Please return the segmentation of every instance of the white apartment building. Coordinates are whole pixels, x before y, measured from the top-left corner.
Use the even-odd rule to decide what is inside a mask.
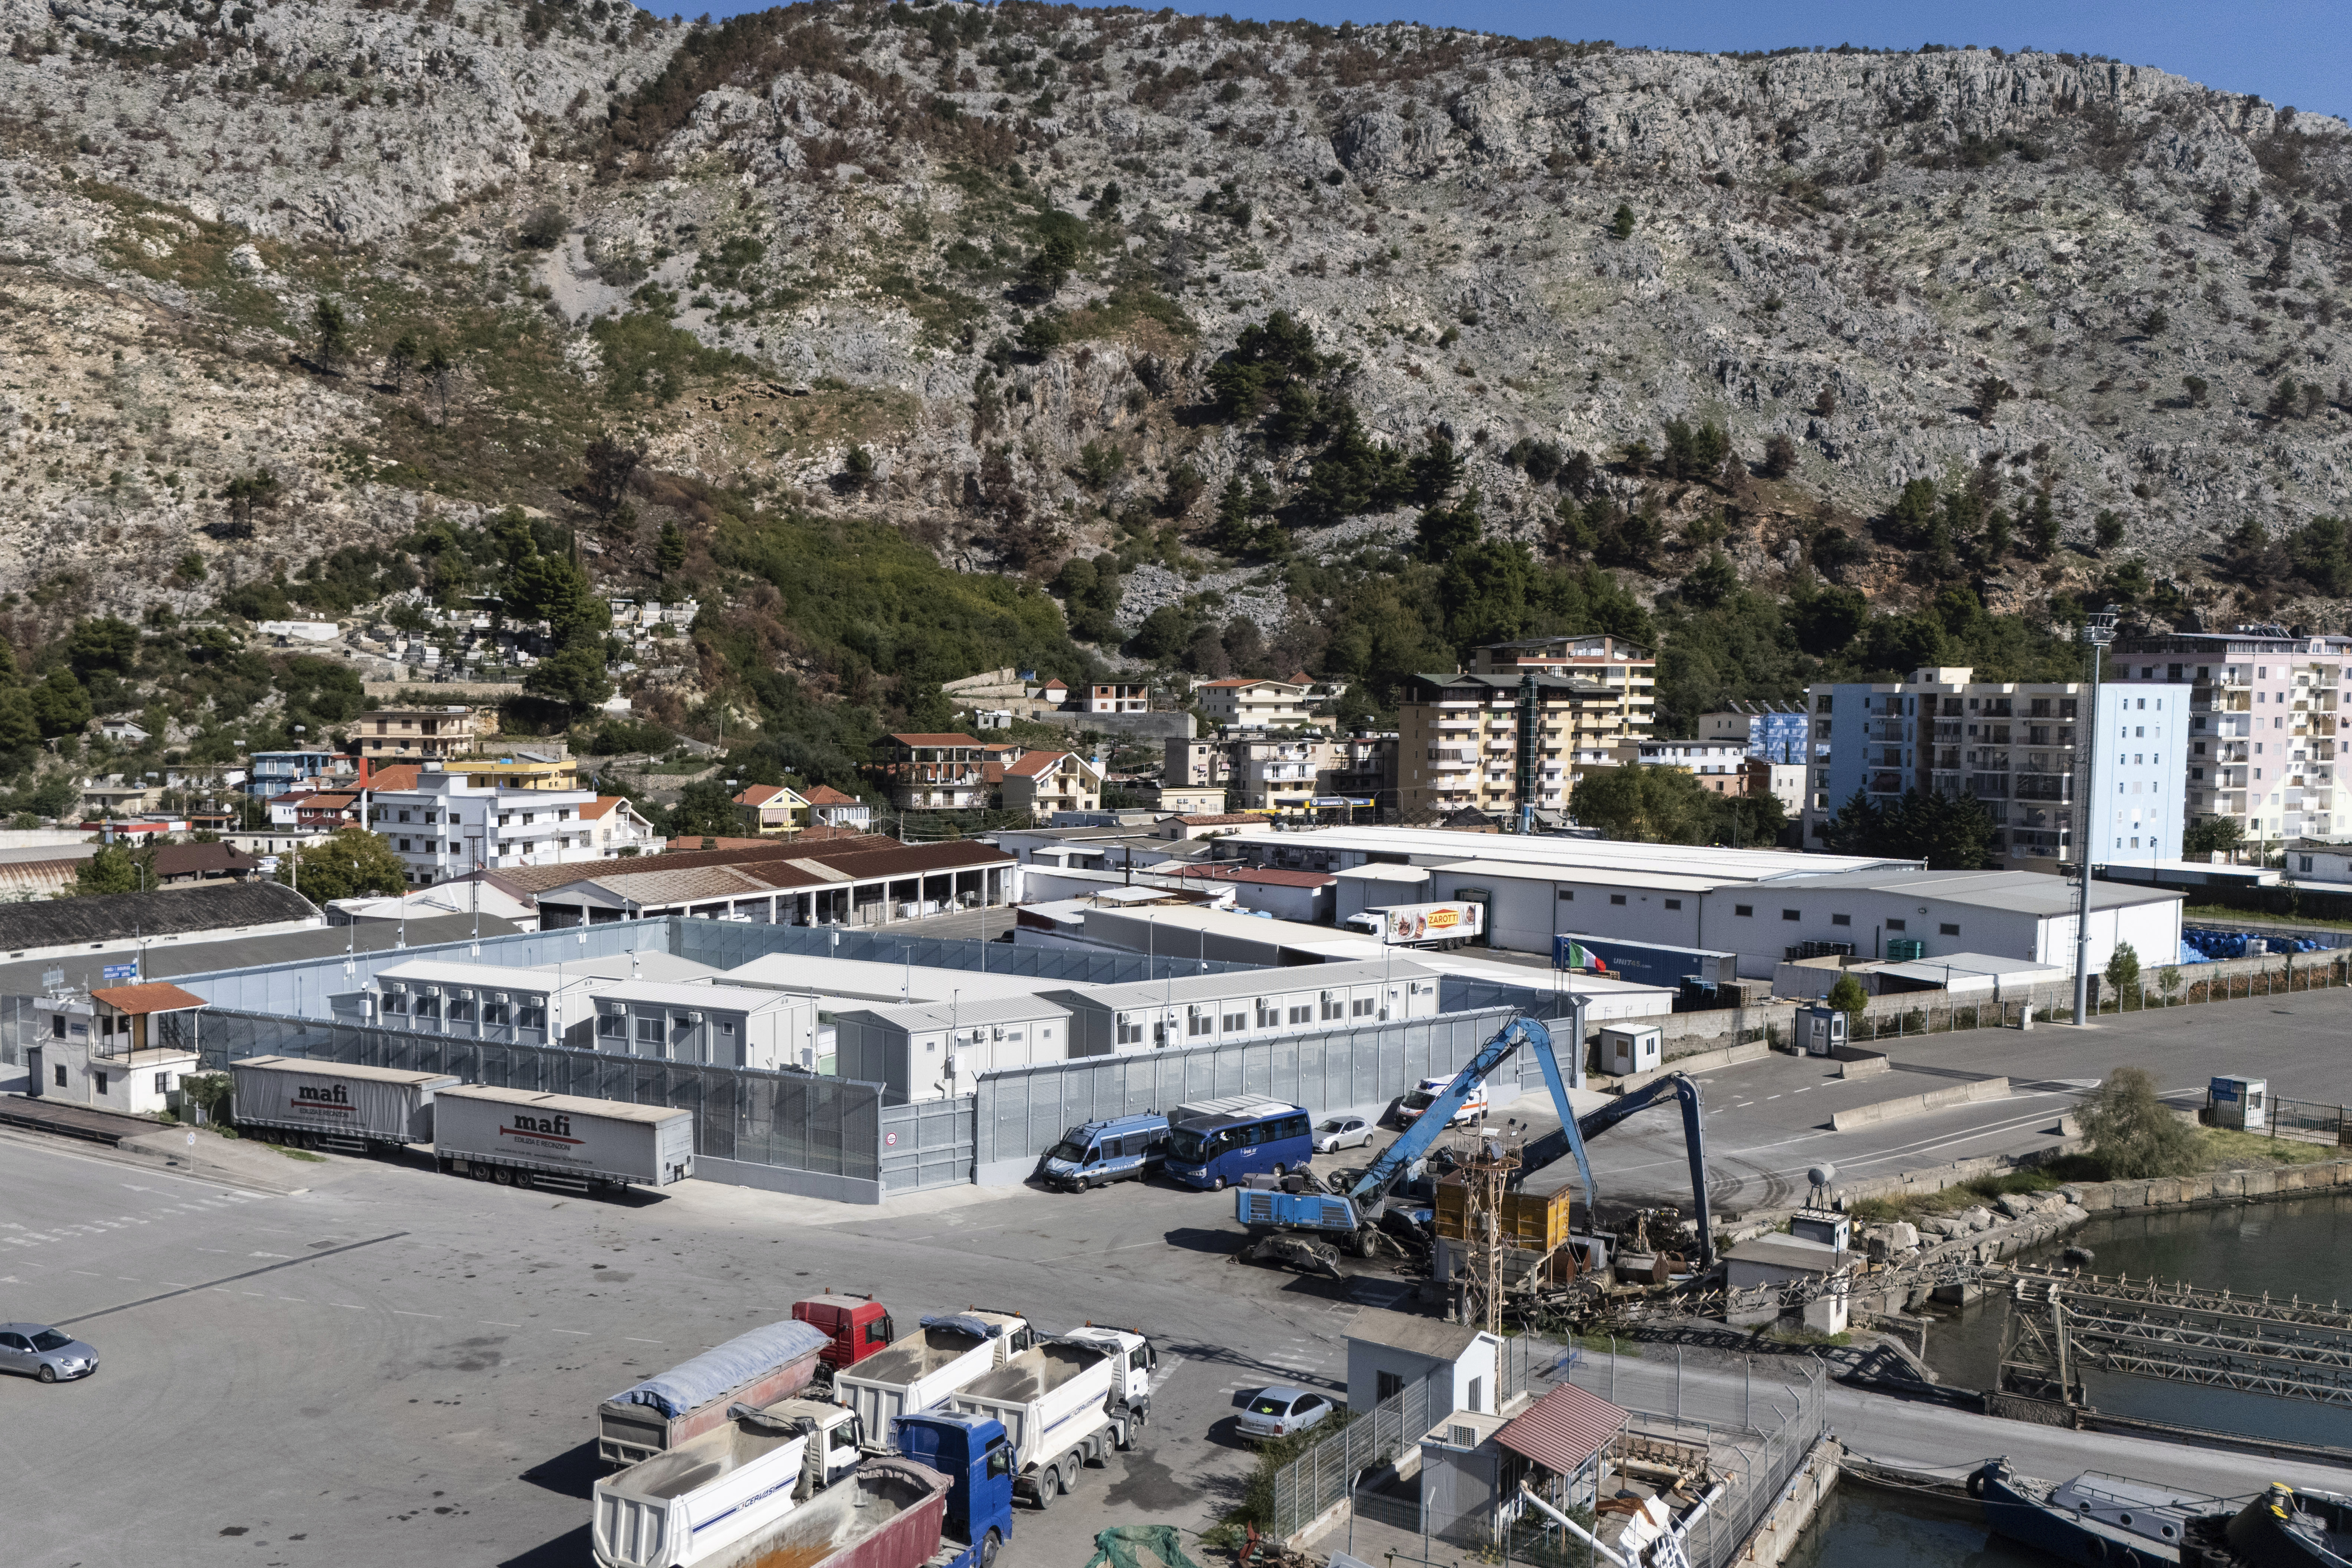
[[[2190,744],[2190,689],[2165,684],[2100,687],[2095,722],[2085,734],[2081,712],[2091,689],[2086,683],[1974,682],[1972,668],[1918,669],[1906,682],[1817,686],[1808,689],[1811,781],[1805,800],[1803,833],[1808,846],[1816,845],[1830,820],[1857,793],[1884,807],[1912,790],[1976,796],[1995,823],[1990,853],[2004,868],[2053,872],[2075,859],[2079,827],[2090,830],[2092,864],[2179,858]],[[2082,748],[2098,741],[2095,784],[2086,785]],[[2095,789],[2098,805],[2081,824],[2076,814],[2084,788]]]
[[[437,771],[428,763],[415,789],[367,792],[369,826],[383,837],[409,868],[409,881],[422,887],[483,868],[551,865],[603,858],[614,851],[598,843],[599,831],[613,831],[610,822],[583,814],[598,810],[598,797],[592,791],[507,789],[473,786],[460,774]]]
[[[1233,678],[1202,682],[1194,689],[1194,697],[1202,713],[1222,728],[1299,728],[1309,723],[1310,686],[1271,679]]]
[[[1748,756],[1745,737],[1734,742],[1644,740],[1637,743],[1636,759],[1641,765],[1680,767],[1694,773],[1705,788],[1720,795],[1735,795],[1748,793]]]
[[[2188,685],[2188,776],[2182,805],[2187,822],[2220,816],[2235,822],[2249,840],[2352,839],[2352,786],[2337,767],[2336,738],[2340,692],[2352,679],[2352,637],[2294,637],[2281,627],[2249,626],[2226,633],[2180,633],[2118,641],[2111,655],[2110,679],[2135,687]]]

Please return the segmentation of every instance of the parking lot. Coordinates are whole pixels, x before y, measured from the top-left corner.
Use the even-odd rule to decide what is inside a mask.
[[[973,1305],[1022,1311],[1053,1331],[1091,1321],[1138,1328],[1160,1345],[1162,1386],[1140,1447],[1114,1457],[1050,1514],[1020,1513],[1006,1563],[1076,1565],[1108,1523],[1206,1524],[1234,1494],[1250,1459],[1231,1436],[1237,1396],[1276,1381],[1339,1388],[1348,1322],[1361,1306],[1402,1304],[1409,1287],[1382,1276],[1334,1283],[1232,1264],[1231,1197],[1129,1184],[1079,1196],[961,1187],[856,1208],[700,1183],[607,1203],[523,1191],[439,1176],[423,1158],[289,1163],[276,1192],[227,1184],[26,1134],[0,1133],[0,1182],[13,1198],[0,1225],[0,1318],[64,1323],[101,1352],[96,1378],[58,1387],[0,1377],[0,1447],[13,1495],[55,1502],[11,1511],[10,1561],[37,1565],[140,1563],[584,1564],[597,1401],[828,1288],[875,1293],[900,1321]],[[2337,1094],[2336,1051],[2352,998],[2336,992],[2112,1021],[2096,1030],[1937,1036],[1893,1050],[1899,1072],[1841,1084],[1819,1062],[1780,1057],[1704,1075],[1717,1201],[1738,1210],[1801,1199],[1805,1164],[1826,1155],[1850,1173],[1875,1173],[2047,1142],[2059,1113],[2117,1060],[2147,1061],[2167,1089],[2193,1088],[2210,1071],[2267,1072],[2283,1093]],[[1604,1199],[1686,1197],[1679,1119],[1661,1108],[1594,1142]],[[2024,1095],[1844,1134],[1826,1131],[1829,1110],[1998,1071],[2025,1085]]]

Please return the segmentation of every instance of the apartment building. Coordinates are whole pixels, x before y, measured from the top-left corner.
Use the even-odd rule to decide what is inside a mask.
[[[1171,738],[1164,741],[1162,788],[1223,788],[1228,784],[1230,767],[1223,746],[1216,740],[1192,738]]]
[[[1270,729],[1303,727],[1309,723],[1310,685],[1268,679],[1234,678],[1202,682],[1194,689],[1195,700],[1207,718],[1223,729]]]
[[[2179,858],[2190,736],[2189,688],[2161,683],[2099,687],[2094,723],[2086,732],[2087,683],[1977,683],[1969,667],[1916,669],[1906,682],[1821,686],[1809,689],[1811,776],[1804,814],[1805,842],[1816,844],[1829,821],[1857,792],[1883,805],[1913,790],[1974,795],[1995,823],[1990,851],[2005,868],[2052,872],[2077,858],[2078,827],[2090,829],[2092,864]],[[2084,748],[2098,741],[2095,783],[2084,779]],[[2078,819],[2085,787],[2097,792],[2096,811]]]
[[[1055,813],[1100,811],[1104,772],[1087,759],[1066,752],[1037,751],[1026,752],[1004,766],[1001,788],[1003,809],[1026,813],[1034,822],[1048,823]]]
[[[2244,626],[2226,633],[2179,633],[2119,640],[2111,652],[2110,679],[2135,687],[2188,685],[2188,773],[2183,805],[2185,822],[2217,816],[2234,821],[2249,840],[2352,839],[2352,784],[2339,772],[2336,744],[2340,691],[2352,681],[2352,637],[2294,637],[2281,626]]]
[[[869,770],[886,790],[893,806],[903,811],[986,809],[993,784],[988,776],[988,750],[973,736],[959,733],[905,733],[889,735],[873,745]]]
[[[1381,814],[1394,811],[1398,805],[1400,737],[1397,732],[1363,731],[1334,739],[1330,746],[1330,760],[1322,779],[1321,795],[1352,801],[1370,800]]]
[[[1776,764],[1801,766],[1807,763],[1805,748],[1809,731],[1809,718],[1801,708],[1785,708],[1770,703],[1738,703],[1729,710],[1702,714],[1697,722],[1698,739],[1712,742],[1742,744],[1748,755]]]
[[[1149,685],[1141,682],[1103,682],[1091,685],[1082,710],[1091,713],[1144,712],[1150,710]]]
[[[1400,702],[1398,794],[1401,808],[1410,817],[1444,815],[1467,808],[1505,816],[1524,807],[1565,813],[1573,782],[1572,763],[1585,753],[1615,759],[1610,750],[1629,722],[1626,689],[1585,673],[1570,676],[1530,674],[1476,673],[1417,675],[1406,686]]]
[[[472,752],[482,732],[476,710],[463,706],[383,709],[363,713],[352,721],[350,731],[352,749],[370,763],[452,759]]]
[[[1587,680],[1616,693],[1611,725],[1599,722],[1605,716],[1600,705],[1588,701],[1581,716],[1584,728],[1616,738],[1639,739],[1647,734],[1654,714],[1655,658],[1650,649],[1602,633],[1515,641],[1474,649],[1470,673],[1514,678],[1528,672]]]
[[[1640,765],[1678,767],[1694,773],[1702,786],[1718,795],[1736,795],[1748,793],[1748,757],[1745,737],[1723,741],[1695,740],[1642,741],[1636,744],[1635,760]]]
[[[241,787],[246,794],[266,800],[286,794],[299,785],[313,785],[326,782],[339,782],[349,777],[354,765],[345,753],[324,750],[256,752],[249,756],[249,771]]]
[[[1223,746],[1226,766],[1224,784],[1229,803],[1237,810],[1286,816],[1310,816],[1320,782],[1332,759],[1333,746],[1317,731],[1277,731],[1229,732]]]
[[[507,789],[476,784],[462,774],[426,768],[413,789],[371,790],[365,795],[368,826],[387,839],[394,853],[407,865],[409,881],[419,887],[468,874],[476,868],[551,865],[603,858],[611,853],[599,840],[599,818],[607,816],[593,792]]]

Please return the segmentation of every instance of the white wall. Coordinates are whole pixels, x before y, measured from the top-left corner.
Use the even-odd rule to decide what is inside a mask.
[[[1378,1403],[1379,1373],[1387,1372],[1402,1375],[1407,1387],[1425,1378],[1442,1362],[1421,1353],[1352,1339],[1349,1341],[1348,1405],[1352,1411],[1368,1414]],[[1496,1411],[1497,1340],[1482,1332],[1453,1364],[1454,1405],[1456,1410],[1473,1409],[1471,1384],[1480,1384],[1480,1396],[1475,1408],[1490,1414]]]

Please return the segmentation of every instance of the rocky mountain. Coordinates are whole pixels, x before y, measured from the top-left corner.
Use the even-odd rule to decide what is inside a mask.
[[[713,509],[882,518],[958,570],[1050,575],[1064,558],[1117,550],[1127,570],[1094,635],[1201,595],[1274,632],[1308,608],[1268,553],[1318,559],[1413,533],[1428,499],[1477,492],[1474,529],[1622,568],[1645,598],[1724,552],[1743,578],[1771,586],[1813,566],[1895,605],[1966,574],[1996,609],[2123,583],[2171,618],[2340,618],[2329,561],[2248,575],[2247,521],[2282,536],[2352,501],[2342,289],[2352,281],[2352,130],[2112,59],[1972,50],[1690,57],[1403,26],[1335,29],[1027,5],[811,4],[713,25],[672,25],[605,0],[0,1],[0,582],[29,614],[197,606],[228,587],[511,503],[573,523],[615,587],[655,573],[663,521],[710,551]],[[590,473],[583,453],[603,435],[646,447],[635,476]],[[1414,481],[1404,463],[1450,447],[1461,474]],[[1591,503],[1644,523],[1615,539]]]

